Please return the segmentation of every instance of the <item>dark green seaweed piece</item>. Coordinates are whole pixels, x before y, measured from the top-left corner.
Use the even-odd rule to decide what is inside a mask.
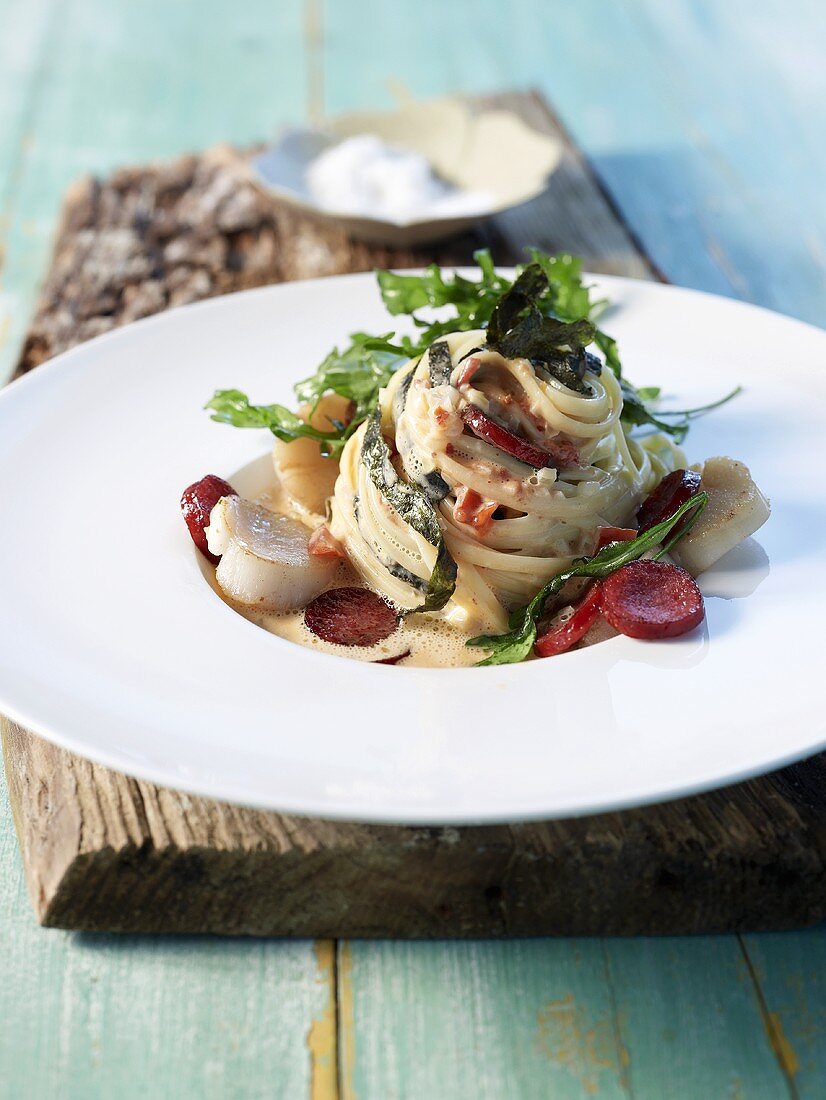
[[[371,479],[378,490],[400,517],[437,549],[437,559],[428,584],[425,601],[418,611],[433,611],[441,609],[451,597],[455,588],[457,567],[445,544],[436,513],[431,503],[420,489],[400,479],[392,464],[390,450],[381,433],[381,415],[378,408],[368,419],[362,447],[361,457]]]
[[[431,386],[448,385],[453,368],[451,353],[447,341],[440,340],[430,346],[428,358],[429,362]]]
[[[437,503],[446,497],[450,491],[450,486],[435,469],[424,472],[414,479],[431,501]],[[415,370],[415,365],[401,380],[393,400],[393,414],[394,420],[397,425],[405,407],[407,397],[413,378]]]

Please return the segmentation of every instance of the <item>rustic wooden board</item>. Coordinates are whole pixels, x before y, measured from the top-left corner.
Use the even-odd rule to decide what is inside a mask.
[[[204,931],[237,934],[348,936],[443,936],[678,932],[789,927],[821,920],[826,914],[826,807],[820,793],[826,773],[824,758],[725,791],[664,806],[568,822],[454,829],[414,829],[335,824],[236,808],[154,787],[88,763],[6,722],[3,739],[7,773],[32,901],[41,923],[60,927],[121,931]],[[434,256],[367,249],[263,200],[246,178],[244,160],[232,150],[222,149],[168,163],[121,171],[102,183],[86,179],[68,195],[52,266],[19,368],[24,371],[83,339],[174,304],[273,281],[391,264],[404,267]],[[545,197],[499,220],[481,236],[449,243],[436,258],[463,262],[479,243],[490,243],[499,262],[508,262],[526,243],[581,252],[593,269],[654,275],[569,141],[564,162]],[[500,96],[537,126],[564,135],[550,112],[536,96]]]

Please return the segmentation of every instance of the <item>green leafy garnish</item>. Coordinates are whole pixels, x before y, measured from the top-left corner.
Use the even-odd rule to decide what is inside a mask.
[[[437,549],[437,559],[426,588],[425,601],[418,611],[436,611],[444,607],[453,594],[457,575],[457,566],[446,545],[435,510],[425,494],[418,488],[400,479],[392,464],[390,450],[381,433],[381,414],[377,408],[369,418],[362,445],[362,461],[372,481],[384,498],[405,522]],[[390,571],[398,575],[398,566]],[[410,575],[404,578],[410,584]]]
[[[518,267],[514,281],[496,272],[489,250],[476,251],[474,258],[480,271],[477,279],[445,273],[434,263],[422,275],[379,271],[375,272],[384,304],[392,316],[408,315],[415,329],[414,336],[392,332],[376,335],[355,332],[344,350],[332,349],[313,375],[294,386],[297,400],[314,408],[325,393],[335,392],[353,403],[353,413],[346,423],[332,423],[329,430],[316,429],[282,405],[253,405],[241,390],[218,390],[207,406],[216,420],[239,427],[266,428],[283,441],[305,437],[317,440],[324,454],[338,456],[346,442],[377,405],[379,392],[398,368],[449,333],[488,327],[487,342],[509,357],[525,356],[569,387],[585,392],[584,371],[597,365],[583,349],[593,342],[602,354],[606,365],[621,382],[624,400],[622,419],[626,428],[651,427],[682,441],[692,417],[730,400],[739,389],[719,401],[699,409],[668,412],[650,407],[660,393],[657,387],[636,388],[624,378],[616,341],[596,324],[608,301],[592,298],[592,289],[583,280],[581,260],[566,253],[551,256],[533,249],[530,264]],[[420,311],[435,309],[441,311],[437,321]]]
[[[557,296],[551,292],[548,274],[539,263],[532,263],[522,270],[511,288],[501,296],[491,315],[487,332],[487,344],[506,358],[526,358],[563,384],[580,392],[588,392],[583,379],[587,367],[600,369],[599,361],[586,359],[585,349],[595,338],[595,326],[586,319],[564,321],[542,310]]]
[[[661,548],[656,557],[661,557],[693,526],[708,501],[707,493],[700,492],[681,505],[669,518],[654,526],[634,540],[609,544],[593,557],[580,559],[567,571],[551,579],[536,595],[527,606],[511,615],[509,632],[499,635],[482,635],[469,640],[467,646],[489,649],[491,655],[477,664],[485,666],[522,662],[530,654],[537,637],[537,624],[549,599],[558,594],[567,581],[576,577],[602,579],[660,544]],[[669,535],[683,517],[691,513],[675,535],[668,539]]]
[[[267,428],[281,440],[287,442],[304,436],[318,441],[324,453],[336,453],[341,444],[342,430],[322,431],[314,428],[284,406],[277,404],[264,406],[251,404],[246,394],[235,389],[217,391],[205,407],[212,411],[212,420],[244,428]]]
[[[322,454],[339,456],[345,443],[376,406],[380,389],[386,386],[395,371],[407,357],[403,352],[387,349],[391,333],[378,337],[363,333],[354,333],[350,345],[342,351],[334,348],[320,365],[314,375],[296,384],[293,389],[299,402],[308,404],[314,410],[323,395],[332,391],[353,403],[353,413],[348,422],[333,422],[330,430],[318,430],[282,405],[257,406],[251,404],[245,394],[237,390],[218,390],[205,407],[213,412],[212,419],[238,427],[251,428],[267,428],[278,438],[286,442],[300,438],[310,438],[318,441]]]

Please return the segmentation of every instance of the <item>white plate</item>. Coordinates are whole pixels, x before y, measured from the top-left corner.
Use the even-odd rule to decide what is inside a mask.
[[[754,543],[734,552],[702,581],[708,598],[706,629],[679,640],[646,644],[626,638],[524,666],[460,670],[421,670],[368,665],[310,652],[263,632],[227,607],[208,586],[178,511],[181,488],[208,471],[228,477],[269,449],[268,435],[213,424],[201,407],[216,387],[238,386],[260,401],[290,400],[290,387],[352,330],[391,328],[369,275],[261,289],[165,313],[81,346],[0,393],[0,480],[4,510],[0,550],[0,709],[45,737],[113,768],[165,785],[223,799],[292,812],[387,822],[476,822],[578,814],[658,800],[732,781],[814,752],[826,742],[822,641],[826,610],[826,333],[768,312],[694,292],[618,279],[598,280],[617,307],[605,325],[618,337],[629,376],[639,384],[661,384],[681,403],[698,403],[742,382],[745,395],[694,425],[687,446],[691,460],[721,453],[743,458],[773,502],[773,515]]]

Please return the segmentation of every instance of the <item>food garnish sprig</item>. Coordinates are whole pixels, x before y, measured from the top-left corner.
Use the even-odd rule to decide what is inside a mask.
[[[445,275],[435,263],[420,275],[380,270],[375,273],[383,301],[391,316],[407,316],[415,328],[415,337],[390,331],[382,334],[354,333],[345,349],[333,348],[313,375],[293,387],[298,402],[314,408],[325,393],[333,392],[352,402],[352,411],[346,422],[333,422],[329,430],[318,429],[282,404],[255,405],[238,389],[218,390],[207,404],[214,420],[242,428],[266,428],[283,441],[310,437],[318,442],[322,453],[338,457],[349,438],[377,406],[379,393],[399,367],[448,333],[486,328],[496,313],[509,316],[506,348],[513,355],[532,350],[543,336],[555,331],[557,342],[565,325],[568,335],[576,335],[574,350],[580,352],[592,342],[602,353],[606,365],[620,379],[624,402],[622,418],[626,428],[645,426],[667,433],[680,443],[686,435],[691,418],[728,401],[739,392],[739,388],[707,407],[671,412],[652,408],[661,393],[658,387],[636,388],[624,378],[616,341],[595,324],[608,304],[607,299],[594,299],[582,276],[582,261],[566,253],[553,256],[531,249],[531,263],[517,268],[514,281],[496,272],[489,250],[479,250],[474,256],[480,272],[478,280],[458,274]],[[421,315],[422,310],[439,310],[439,319]],[[557,372],[561,369],[558,355],[550,358]]]

